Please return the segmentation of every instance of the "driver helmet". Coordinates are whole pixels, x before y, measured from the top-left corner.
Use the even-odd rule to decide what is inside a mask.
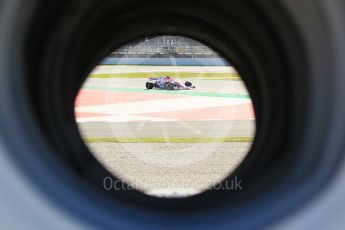
[[[165,78],[166,82],[172,82],[173,80],[170,76],[166,76]]]

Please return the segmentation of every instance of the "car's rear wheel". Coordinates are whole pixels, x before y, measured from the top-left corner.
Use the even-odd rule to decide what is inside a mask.
[[[154,85],[154,83],[148,82],[146,84],[146,89],[153,89]]]

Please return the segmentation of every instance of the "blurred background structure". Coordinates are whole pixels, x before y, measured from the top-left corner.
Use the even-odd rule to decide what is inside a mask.
[[[147,37],[130,44],[126,45],[115,51],[111,54],[111,57],[118,58],[219,58],[219,54],[214,51],[208,47],[192,39],[184,37],[174,36],[160,36],[158,37]]]

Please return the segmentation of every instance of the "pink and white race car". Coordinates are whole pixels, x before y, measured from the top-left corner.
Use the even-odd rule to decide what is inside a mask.
[[[160,77],[154,78],[149,78],[147,82],[146,83],[146,89],[154,89],[173,90],[188,90],[195,89],[195,86],[189,81],[187,81],[183,84],[179,81],[169,76],[164,76]]]

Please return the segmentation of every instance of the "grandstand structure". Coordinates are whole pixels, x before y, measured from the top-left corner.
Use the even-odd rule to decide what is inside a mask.
[[[137,41],[124,46],[118,49],[111,53],[110,57],[115,58],[215,58],[215,59],[220,57],[219,54],[214,51],[207,46],[199,42],[189,38],[177,36],[159,36],[157,37],[146,37]]]

